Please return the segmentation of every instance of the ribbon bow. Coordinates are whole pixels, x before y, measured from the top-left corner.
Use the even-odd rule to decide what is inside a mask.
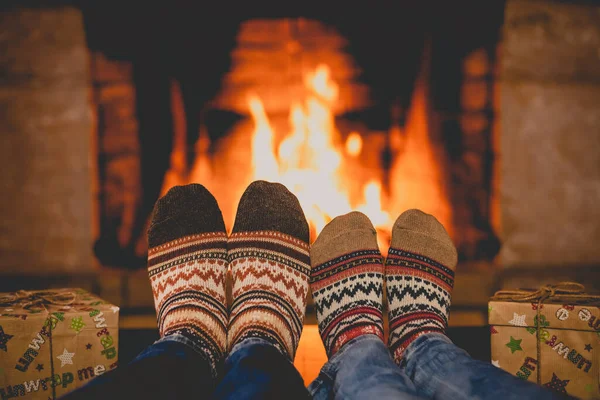
[[[23,309],[40,308],[44,308],[44,306],[48,304],[64,306],[68,306],[75,302],[76,298],[76,294],[71,291],[58,292],[54,291],[43,291],[35,292],[23,290],[11,293],[8,293],[0,297],[0,305],[11,305],[17,303],[22,304]]]
[[[589,301],[600,300],[600,296],[596,295],[585,294],[585,288],[582,284],[574,282],[562,282],[555,285],[547,285],[540,287],[537,291],[517,290],[501,290],[496,292],[492,300],[509,300],[519,302],[524,302],[535,301],[542,304],[546,299],[557,297],[568,298],[568,300],[574,300]]]

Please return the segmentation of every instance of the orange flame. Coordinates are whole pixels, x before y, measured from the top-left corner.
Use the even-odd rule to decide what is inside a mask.
[[[357,132],[352,132],[344,139],[336,127],[333,111],[338,102],[339,88],[331,77],[331,70],[324,64],[304,76],[305,96],[294,100],[289,111],[287,130],[270,120],[260,97],[253,95],[248,96],[247,103],[254,127],[241,124],[217,146],[212,163],[206,151],[208,144],[206,135],[202,135],[194,168],[187,179],[191,182],[201,182],[218,198],[228,230],[232,228],[237,202],[246,186],[252,181],[259,179],[282,183],[297,196],[311,227],[312,241],[332,218],[356,210],[365,213],[377,228],[380,248],[385,255],[394,218],[407,208],[419,208],[436,216],[451,234],[451,213],[445,190],[440,161],[435,157],[436,151],[429,138],[428,113],[424,85],[418,81],[404,132],[395,127],[389,133],[394,162],[389,172],[389,183],[384,185],[382,166],[363,168],[358,174],[356,167],[368,158],[376,159],[380,147],[373,150],[373,139],[366,140]],[[165,179],[165,191],[175,183],[181,180]]]
[[[291,130],[281,141],[276,155],[274,151],[273,140],[275,135],[265,115],[260,99],[254,96],[249,98],[249,107],[255,125],[252,142],[252,150],[253,178],[280,182],[290,189],[298,198],[313,230],[317,234],[333,217],[349,212],[358,205],[351,201],[346,184],[351,177],[345,175],[340,167],[343,159],[343,151],[340,145],[340,135],[336,128],[332,109],[338,97],[338,86],[331,80],[329,67],[320,64],[314,73],[305,75],[305,83],[308,95],[303,103],[293,105],[289,115]],[[385,225],[389,223],[390,216],[381,209],[381,182],[373,181],[364,186],[364,202],[359,209],[372,219],[374,225]],[[358,154],[362,145],[360,137],[356,132],[348,151]]]
[[[351,132],[346,141],[346,153],[351,156],[355,157],[360,154],[363,146],[362,139],[359,133],[355,132]]]

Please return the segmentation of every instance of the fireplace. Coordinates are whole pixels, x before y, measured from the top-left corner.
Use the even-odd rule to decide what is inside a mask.
[[[232,227],[238,200],[248,183],[257,179],[282,182],[298,196],[310,223],[312,241],[329,219],[354,209],[364,212],[378,229],[381,248],[385,251],[394,219],[407,208],[420,208],[437,216],[450,233],[458,247],[461,261],[491,261],[500,249],[497,234],[498,214],[495,208],[494,131],[497,127],[496,69],[499,34],[503,18],[503,4],[492,7],[465,6],[445,8],[453,18],[434,16],[426,7],[383,2],[363,12],[334,17],[310,2],[294,11],[272,10],[267,6],[243,13],[210,17],[218,23],[206,27],[198,9],[185,3],[170,7],[165,17],[132,26],[101,5],[84,10],[91,59],[93,91],[96,100],[98,173],[96,253],[102,264],[127,267],[144,264],[144,232],[153,202],[173,185],[200,182],[214,193],[222,209],[228,230]],[[117,21],[107,31],[106,20]],[[152,23],[161,20],[161,31]]]
[[[0,225],[0,290],[23,289],[22,276],[27,275],[29,289],[80,285],[125,308],[152,307],[145,271],[145,230],[154,201],[172,185],[200,181],[215,193],[231,229],[238,197],[252,179],[280,180],[297,193],[311,222],[312,238],[329,218],[355,208],[364,211],[377,226],[383,251],[394,219],[404,208],[419,207],[436,215],[450,231],[460,255],[453,306],[478,313],[478,324],[484,324],[486,300],[496,287],[537,286],[566,279],[596,284],[600,259],[598,214],[599,144],[598,96],[600,31],[594,2],[511,0],[482,5],[467,1],[441,5],[378,1],[361,8],[329,2],[325,7],[312,0],[288,6],[258,2],[216,15],[193,3],[181,0],[140,10],[132,3],[2,2],[0,49],[0,157],[5,160]]]

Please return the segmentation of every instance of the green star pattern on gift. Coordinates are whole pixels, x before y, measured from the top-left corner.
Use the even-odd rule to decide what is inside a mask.
[[[538,321],[538,317],[537,314],[534,318],[534,326],[537,327],[547,328],[550,324],[546,319],[545,315],[540,315],[539,324]],[[532,334],[536,333],[537,329],[532,327],[526,328],[527,331],[531,334]]]
[[[85,327],[85,323],[83,321],[83,317],[81,316],[77,317],[72,318],[70,326],[70,328],[74,330],[78,333]]]
[[[510,349],[513,354],[517,351],[522,351],[521,345],[522,339],[516,339],[511,336],[510,338],[510,342],[505,345]]]

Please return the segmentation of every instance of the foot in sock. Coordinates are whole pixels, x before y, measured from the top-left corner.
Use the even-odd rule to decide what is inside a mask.
[[[446,231],[436,218],[419,210],[411,209],[401,214],[393,225],[391,244],[385,266],[390,331],[389,338],[389,348],[396,363],[400,364],[403,352],[419,335],[432,332],[445,333],[448,322],[448,316],[457,258],[456,249]]]
[[[310,267],[308,246],[309,234],[308,224],[296,197],[281,184],[256,181],[247,188],[240,201],[233,230],[228,242],[228,259],[231,265],[233,280],[232,295],[233,299],[228,332],[228,344],[230,349],[247,338],[261,338],[270,342],[283,354],[293,361],[302,329],[308,289],[308,278]]]
[[[226,328],[227,316],[225,288],[225,277],[227,266],[227,238],[221,212],[214,197],[201,184],[174,187],[156,203],[148,233],[148,268],[157,314],[159,332],[161,337],[179,333],[188,338],[196,351],[210,363],[214,376],[226,350]]]
[[[383,266],[382,257],[377,244],[376,231],[370,221],[363,213],[352,212],[335,218],[324,228],[311,248],[311,288],[316,308],[320,334],[329,357],[333,356],[343,345],[352,339],[365,334],[375,335],[383,340],[382,300],[383,290]]]

